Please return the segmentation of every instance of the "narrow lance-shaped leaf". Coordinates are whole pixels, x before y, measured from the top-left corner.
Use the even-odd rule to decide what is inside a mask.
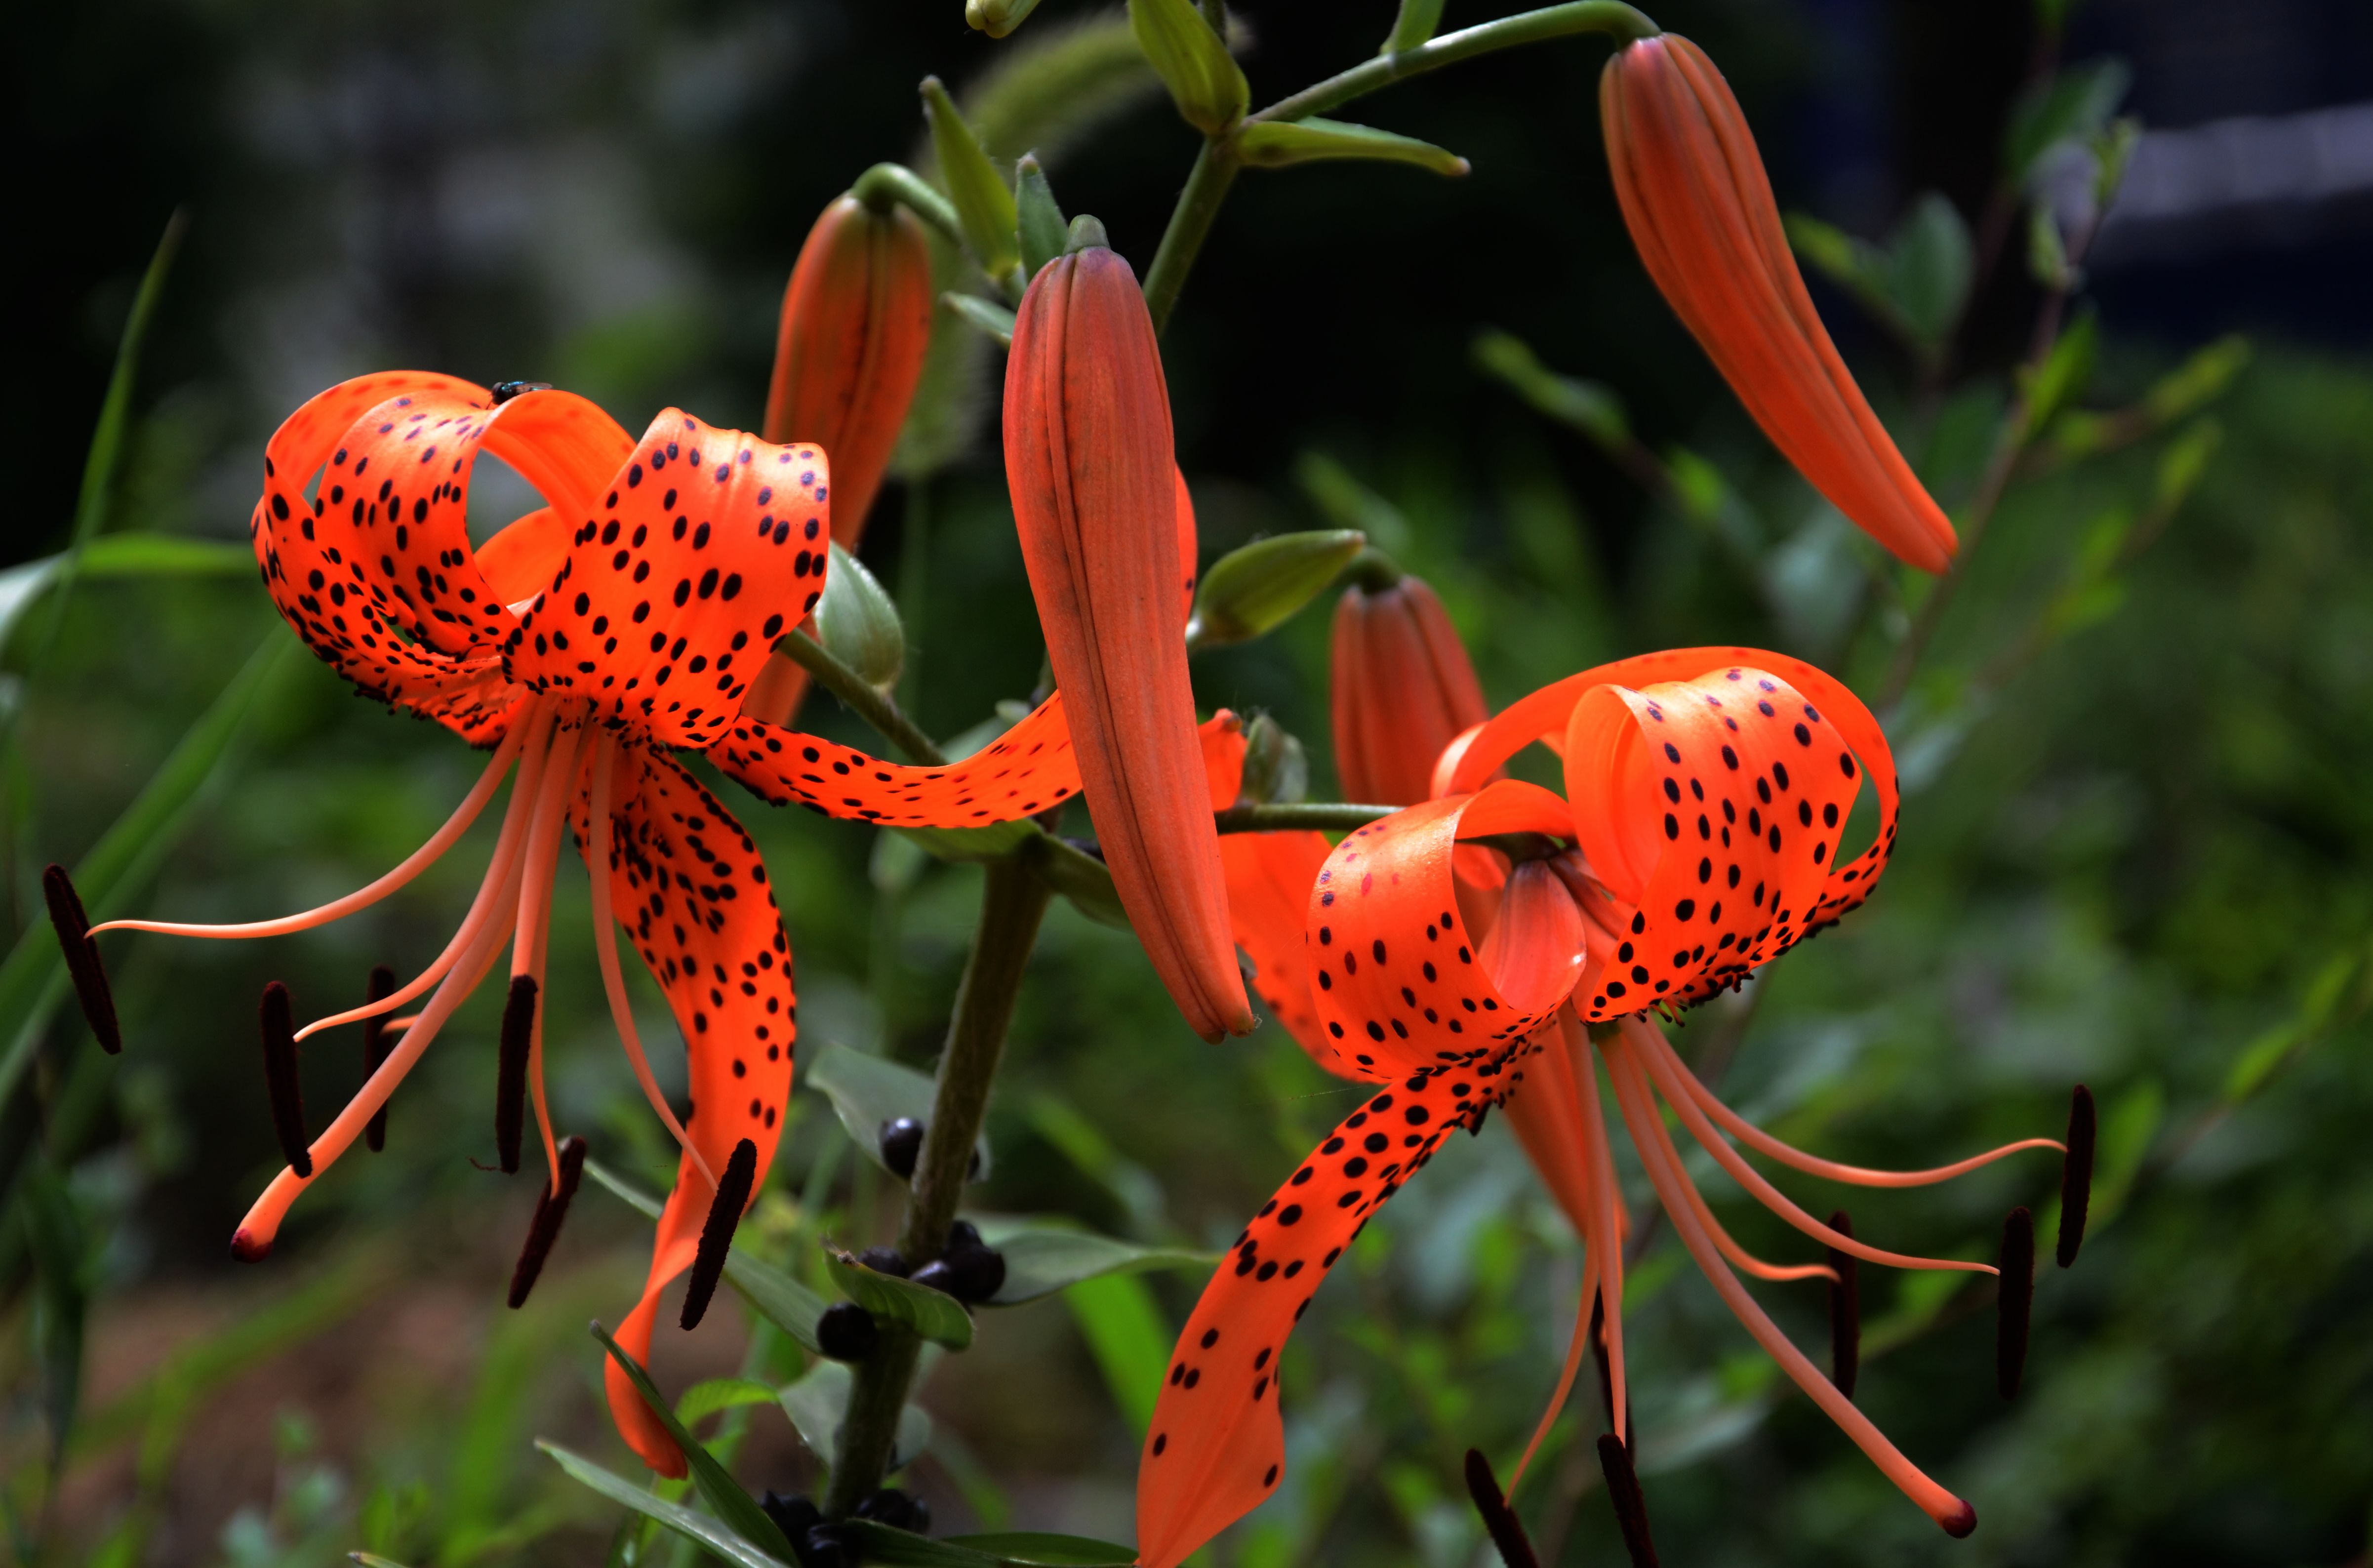
[[[1412,164],[1448,176],[1464,176],[1471,169],[1467,159],[1432,144],[1366,126],[1316,118],[1297,121],[1257,122],[1244,127],[1233,139],[1241,160],[1255,167],[1276,168],[1314,161],[1353,159]]]
[[[941,295],[941,303],[967,325],[1004,347],[1011,347],[1014,321],[1014,311],[978,296],[951,290]]]
[[[1025,154],[1017,163],[1017,230],[1024,275],[1033,277],[1043,265],[1063,253],[1066,244],[1067,222],[1035,154]]]
[[[1158,1269],[1208,1269],[1218,1264],[1220,1254],[1185,1248],[1147,1246],[1081,1230],[1011,1220],[983,1219],[978,1225],[986,1244],[997,1249],[1007,1263],[1005,1281],[988,1305],[1012,1305],[1036,1300],[1086,1280]]]
[[[779,1558],[744,1539],[715,1519],[672,1502],[557,1445],[539,1439],[536,1446],[553,1458],[569,1476],[599,1493],[659,1523],[715,1553],[736,1568],[790,1568],[795,1560],[787,1548]]]
[[[737,1538],[754,1546],[761,1554],[787,1563],[795,1561],[791,1545],[773,1520],[677,1418],[638,1363],[622,1350],[599,1322],[590,1325],[591,1332],[645,1399],[650,1410],[682,1450],[690,1467],[692,1479],[705,1503]]]
[[[1018,266],[1017,210],[1012,193],[937,76],[927,77],[920,86],[941,182],[955,205],[968,248],[984,272],[1002,284]]]
[[[850,1139],[874,1162],[882,1164],[881,1132],[885,1124],[905,1117],[929,1124],[936,1095],[936,1084],[929,1074],[833,1043],[823,1047],[808,1072],[807,1084],[827,1095]],[[991,1158],[985,1134],[975,1144],[981,1175],[987,1175]]]

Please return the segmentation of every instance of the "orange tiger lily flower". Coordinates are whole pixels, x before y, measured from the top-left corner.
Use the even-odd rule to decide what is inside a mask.
[[[1234,956],[1218,837],[1212,823],[1178,611],[1181,509],[1166,386],[1151,322],[1133,272],[1115,252],[1093,243],[1048,262],[1030,286],[1017,315],[1004,392],[1004,442],[1009,483],[1023,555],[1058,688],[1062,691],[1088,805],[1118,895],[1155,968],[1190,1025],[1208,1040],[1255,1026]]]
[[[831,522],[835,540],[855,552],[921,375],[931,333],[934,299],[928,245],[918,220],[901,205],[877,211],[852,194],[838,198],[819,216],[801,251],[782,303],[777,352],[762,433],[769,442],[812,444],[831,454],[836,488]],[[807,672],[786,655],[774,655],[753,685],[742,711],[760,720],[787,724],[807,688]]]
[[[781,1131],[797,1030],[790,948],[754,841],[672,753],[696,749],[765,800],[894,825],[971,825],[1028,816],[1080,789],[1057,698],[979,754],[947,767],[905,767],[738,714],[747,682],[775,638],[815,603],[828,570],[828,481],[824,453],[712,427],[670,408],[637,440],[586,399],[545,389],[503,398],[453,377],[398,371],[351,380],[310,400],[271,439],[251,533],[266,586],[285,618],[318,656],[371,697],[438,723],[494,755],[453,817],[403,863],[360,891],[298,916],[227,927],[130,919],[100,927],[220,938],[276,936],[328,923],[386,897],[449,850],[517,770],[485,881],[446,950],[406,985],[373,985],[374,1000],[293,1030],[277,984],[265,1005],[266,1059],[288,1162],[239,1225],[232,1249],[244,1259],[264,1257],[291,1205],[364,1133],[459,1006],[509,951],[497,1146],[515,1169],[525,1106],[532,1104],[551,1174],[530,1246],[548,1246],[575,1174],[551,1127],[543,1084],[542,1001],[553,868],[568,828],[592,872],[594,944],[616,1028],[645,1095],[684,1149],[642,1296],[615,1336],[636,1357],[647,1357],[660,1291],[692,1264],[712,1206],[729,1227],[763,1181]],[[356,1096],[309,1142],[293,1090],[297,1041],[340,1024],[382,1019],[427,995]],[[615,951],[612,921],[625,925],[686,1040],[693,1114],[676,1118],[646,1063]],[[481,451],[503,459],[546,503],[475,548],[465,528],[470,472]],[[684,1457],[614,1364],[606,1370],[613,1415],[630,1445],[656,1470],[683,1475]]]
[[[1585,1025],[1607,1060],[1619,1108],[1682,1242],[1757,1340],[1913,1501],[1956,1535],[1974,1527],[1974,1511],[1917,1469],[1772,1326],[1730,1270],[1779,1281],[1832,1274],[1828,1266],[1764,1264],[1724,1235],[1689,1177],[1655,1107],[1659,1097],[1726,1170],[1794,1228],[1841,1254],[1900,1267],[1993,1271],[1987,1266],[1887,1252],[1818,1222],[1772,1188],[1728,1143],[1725,1133],[1789,1165],[1835,1180],[1893,1188],[1939,1181],[2022,1149],[2061,1146],[2033,1138],[1935,1170],[1896,1174],[1840,1165],[1789,1148],[1724,1107],[1672,1052],[1648,1013],[1705,1000],[1863,902],[1893,850],[1899,794],[1887,740],[1858,698],[1818,669],[1774,653],[1715,647],[1653,654],[1597,668],[1534,693],[1470,733],[1443,768],[1445,793],[1352,833],[1328,855],[1306,903],[1304,962],[1315,1015],[1345,1070],[1380,1090],[1330,1134],[1249,1223],[1185,1326],[1145,1443],[1139,1482],[1139,1547],[1143,1568],[1171,1568],[1273,1492],[1285,1462],[1275,1385],[1284,1341],[1359,1229],[1451,1133],[1501,1105],[1585,1245],[1583,1315],[1603,1314],[1612,1409],[1628,1412],[1621,1340],[1621,1239],[1628,1231]],[[1536,739],[1562,755],[1566,794],[1491,776]],[[1877,840],[1841,864],[1841,830],[1865,774],[1877,786]],[[1490,901],[1473,899],[1452,863],[1469,852],[1497,857],[1504,880]],[[1579,1322],[1546,1432],[1593,1337]],[[1512,862],[1505,846],[1531,841],[1541,852]]]
[[[1332,628],[1331,701],[1336,765],[1343,799],[1352,802],[1408,806],[1428,798],[1434,762],[1447,744],[1490,715],[1470,660],[1437,595],[1421,579],[1406,574],[1385,587],[1352,586],[1338,603]]]
[[[1636,248],[1658,287],[1773,444],[1844,514],[1904,561],[1931,573],[1946,570],[1958,544],[1952,525],[1912,473],[1847,370],[1816,311],[1791,252],[1756,144],[1726,82],[1698,45],[1670,33],[1632,42],[1611,57],[1601,78],[1601,114],[1616,193]]]

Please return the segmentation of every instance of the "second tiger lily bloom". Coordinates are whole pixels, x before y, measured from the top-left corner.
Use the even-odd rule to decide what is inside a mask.
[[[1231,936],[1224,881],[1179,622],[1181,512],[1167,391],[1150,317],[1128,263],[1101,243],[1082,243],[1040,269],[1017,314],[1004,391],[1004,443],[1008,477],[1023,555],[1100,846],[1120,899],[1154,967],[1191,1026],[1207,1040],[1254,1027]]]
[[[1724,79],[1701,50],[1684,38],[1665,33],[1631,43],[1611,57],[1602,76],[1601,113],[1616,193],[1641,259],[1659,288],[1764,432],[1806,477],[1845,515],[1904,561],[1931,573],[1946,570],[1958,544],[1952,525],[1911,471],[1849,373],[1818,315],[1791,252],[1756,143]]]
[[[572,832],[591,872],[595,950],[620,1041],[652,1107],[684,1149],[642,1295],[615,1337],[637,1359],[647,1359],[660,1290],[692,1265],[713,1207],[725,1233],[763,1180],[782,1130],[797,1028],[790,946],[754,842],[673,755],[696,750],[763,799],[893,826],[965,826],[1020,818],[1060,802],[1080,788],[1057,697],[970,759],[942,767],[904,767],[739,713],[750,677],[777,638],[814,606],[828,570],[828,467],[816,448],[772,444],[668,409],[637,440],[586,399],[545,389],[504,399],[450,376],[395,371],[342,382],[299,407],[270,440],[251,535],[267,589],[292,630],[365,695],[443,726],[492,757],[450,821],[397,868],[357,892],[300,915],[230,927],[128,919],[96,928],[220,938],[278,936],[334,921],[392,894],[450,849],[516,771],[483,886],[444,952],[403,986],[373,985],[373,1000],[293,1029],[283,987],[266,990],[264,1049],[287,1164],[240,1223],[232,1247],[244,1259],[268,1253],[288,1210],[369,1128],[457,1009],[509,951],[497,1141],[505,1169],[517,1168],[524,1109],[532,1105],[552,1176],[530,1243],[548,1246],[582,1149],[557,1141],[544,1097],[542,996],[555,857]],[[338,1024],[379,1020],[427,996],[351,1102],[309,1140],[294,1094],[296,1042]],[[622,923],[670,1004],[686,1044],[692,1106],[679,1121],[647,1064],[615,950],[613,922]],[[469,480],[481,451],[499,457],[538,490],[544,503],[477,546],[466,530]],[[646,1464],[680,1477],[685,1459],[614,1364],[606,1383],[614,1421]],[[535,1273],[523,1257],[518,1295]]]
[[[1311,1007],[1338,1070],[1378,1087],[1286,1180],[1240,1236],[1183,1330],[1145,1442],[1139,1481],[1139,1545],[1142,1568],[1171,1568],[1273,1492],[1285,1461],[1275,1384],[1285,1340],[1360,1228],[1457,1130],[1501,1106],[1586,1246],[1582,1318],[1603,1313],[1613,1410],[1626,1412],[1620,1308],[1625,1215],[1588,1042],[1597,1040],[1625,1122],[1682,1241],[1759,1345],[1916,1504],[1952,1534],[1974,1527],[1971,1506],[1923,1474],[1769,1321],[1730,1270],[1782,1280],[1830,1273],[1826,1265],[1773,1266],[1749,1257],[1724,1233],[1689,1177],[1655,1106],[1659,1097],[1723,1166],[1783,1219],[1825,1246],[1874,1263],[1991,1272],[1989,1266],[1886,1252],[1816,1221],[1755,1174],[1724,1136],[1827,1178],[1891,1188],[1942,1180],[2021,1149],[2060,1147],[2036,1137],[1935,1170],[1895,1174],[1839,1165],[1794,1150],[1730,1112],[1671,1052],[1650,1015],[1705,1000],[1863,902],[1894,849],[1898,793],[1888,742],[1859,699],[1818,669],[1772,652],[1716,647],[1653,654],[1597,668],[1534,693],[1467,734],[1442,760],[1443,794],[1350,834],[1325,859],[1304,910]],[[1535,740],[1562,755],[1566,794],[1491,776]],[[1841,830],[1865,774],[1878,792],[1876,841],[1841,862]],[[1454,871],[1454,858],[1481,853],[1496,862],[1497,884]],[[1591,1336],[1579,1322],[1551,1420]]]

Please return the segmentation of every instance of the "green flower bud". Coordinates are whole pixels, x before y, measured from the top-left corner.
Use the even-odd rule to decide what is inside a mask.
[[[1284,622],[1323,591],[1365,546],[1365,535],[1356,530],[1295,532],[1257,541],[1226,555],[1204,574],[1186,634],[1189,649],[1242,643],[1260,637]]]
[[[1041,0],[966,0],[965,19],[970,28],[986,32],[992,38],[1002,39],[1018,28],[1036,7]]]
[[[903,630],[894,603],[871,573],[836,543],[832,545],[830,568],[825,588],[813,614],[820,643],[877,689],[885,690],[896,682],[903,666],[905,645]]]
[[[1130,24],[1144,54],[1169,90],[1183,118],[1206,135],[1223,135],[1242,119],[1249,104],[1249,85],[1219,35],[1192,0],[1128,0]]]
[[[1025,275],[1033,277],[1046,263],[1064,253],[1067,240],[1067,223],[1035,153],[1023,155],[1017,164],[1017,226],[1022,263]]]

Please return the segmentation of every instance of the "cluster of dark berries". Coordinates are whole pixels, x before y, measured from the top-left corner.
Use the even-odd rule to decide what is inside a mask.
[[[769,1490],[760,1505],[791,1543],[801,1568],[857,1568],[859,1554],[838,1526],[827,1521],[816,1504],[806,1497],[788,1497]],[[871,1492],[858,1504],[854,1516],[918,1534],[928,1534],[930,1524],[929,1504],[899,1490],[885,1488]]]
[[[879,1148],[883,1164],[899,1178],[911,1180],[918,1164],[925,1137],[924,1124],[915,1118],[903,1117],[882,1123],[879,1132]],[[980,1174],[980,1154],[976,1147],[968,1164],[967,1180],[976,1180]]]
[[[901,1254],[890,1247],[869,1247],[857,1255],[857,1261],[874,1271],[899,1276],[950,1295],[965,1304],[976,1305],[991,1299],[1004,1284],[1007,1269],[1002,1256],[984,1244],[976,1228],[968,1222],[957,1221],[953,1224],[941,1258],[912,1270]]]

